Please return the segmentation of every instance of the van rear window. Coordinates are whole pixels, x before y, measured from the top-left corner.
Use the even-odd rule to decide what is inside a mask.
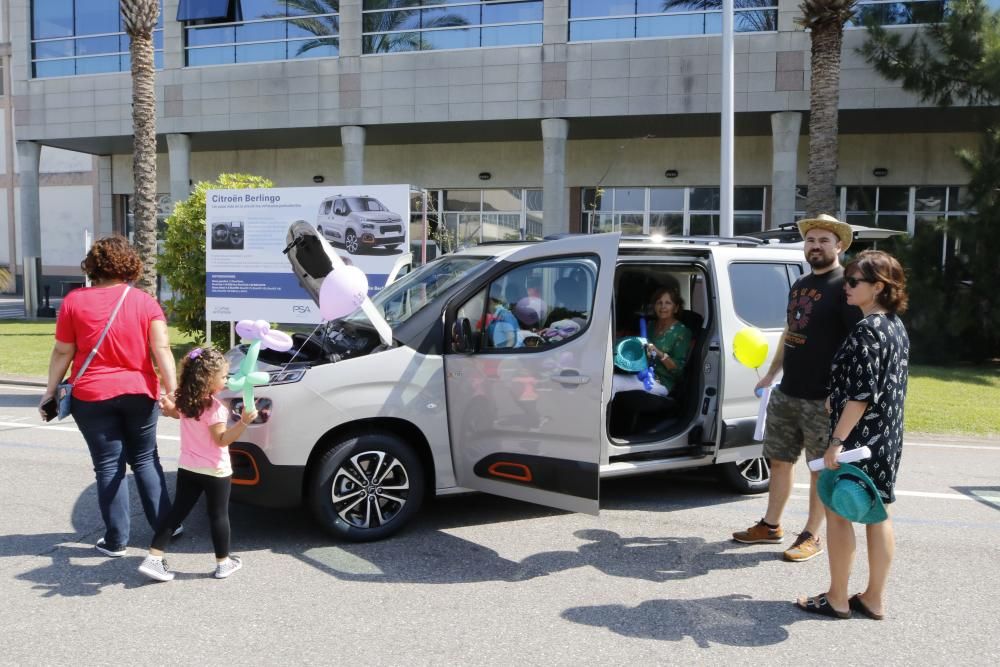
[[[728,267],[735,312],[739,318],[751,325],[762,328],[775,329],[784,328],[786,321],[786,313],[790,283],[788,265],[781,263],[733,263]]]

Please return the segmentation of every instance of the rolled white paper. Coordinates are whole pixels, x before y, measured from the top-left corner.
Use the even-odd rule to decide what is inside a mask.
[[[871,451],[867,445],[859,448],[841,452],[836,459],[840,463],[851,463],[869,458],[871,455]],[[824,458],[819,458],[808,462],[809,469],[814,472],[818,472],[826,468]]]
[[[766,429],[766,423],[767,407],[770,395],[775,385],[774,385],[755,390],[755,393],[760,399],[756,424],[753,439],[756,441],[763,441]]]

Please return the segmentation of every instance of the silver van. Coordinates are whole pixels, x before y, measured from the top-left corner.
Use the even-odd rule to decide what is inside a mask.
[[[741,238],[622,238],[618,233],[568,236],[540,242],[485,244],[439,258],[391,283],[372,299],[392,334],[382,337],[363,310],[321,326],[313,335],[294,334],[295,349],[282,353],[261,350],[260,366],[271,374],[271,384],[257,389],[258,419],[232,447],[235,500],[272,507],[308,506],[320,524],[343,540],[360,541],[384,538],[402,527],[417,512],[425,496],[476,490],[573,511],[598,512],[600,479],[711,465],[738,493],[764,492],[770,471],[753,436],[759,402],[753,391],[758,376],[732,358],[731,343],[736,331],[752,324],[763,331],[774,347],[784,326],[787,290],[806,268],[801,251]],[[678,288],[686,305],[679,319],[694,332],[685,369],[673,392],[664,398],[640,391],[613,393],[613,345],[620,336],[636,334],[653,291],[667,284]],[[503,320],[516,332],[498,337],[495,322]],[[228,353],[234,367],[243,358],[243,347]],[[233,414],[241,414],[241,398],[232,394]]]
[[[381,247],[394,252],[406,239],[401,215],[390,211],[378,200],[369,196],[339,196],[325,198],[320,204],[316,226],[317,230],[328,241],[342,245],[350,254],[359,254],[376,247]]]

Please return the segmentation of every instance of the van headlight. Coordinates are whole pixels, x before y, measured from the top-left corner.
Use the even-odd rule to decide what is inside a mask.
[[[274,385],[287,384],[297,382],[303,378],[306,371],[305,369],[298,369],[294,370],[278,370],[269,372],[269,385]]]
[[[374,223],[366,222],[362,222],[361,224],[361,228],[364,229],[374,230],[375,226]]]

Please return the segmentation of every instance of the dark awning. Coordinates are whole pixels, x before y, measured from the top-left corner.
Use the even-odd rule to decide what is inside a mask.
[[[242,21],[242,12],[240,0],[180,0],[177,16],[177,21],[183,22],[200,21]]]

